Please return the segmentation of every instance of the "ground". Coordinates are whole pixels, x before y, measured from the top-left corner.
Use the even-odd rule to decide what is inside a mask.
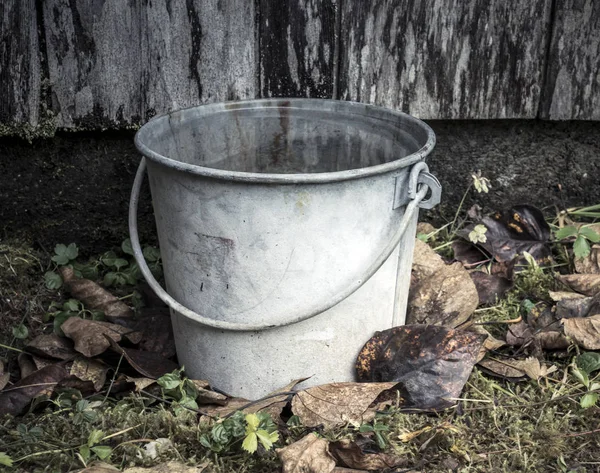
[[[0,338],[0,354],[14,383],[20,374],[17,356],[25,342],[13,336],[13,329],[23,322],[29,329],[28,338],[52,329],[52,322],[43,320],[52,302],[61,302],[69,296],[61,291],[47,289],[43,274],[54,266],[50,260],[56,243],[78,243],[83,260],[119,247],[127,235],[128,194],[139,157],[132,144],[132,133],[61,133],[52,139],[28,143],[7,137],[0,140]],[[546,378],[509,381],[475,367],[456,407],[436,413],[405,412],[399,404],[369,423],[369,427],[381,426],[386,440],[378,446],[366,427],[347,425],[336,429],[306,428],[284,412],[279,448],[313,432],[330,441],[366,438],[373,454],[381,450],[406,459],[395,471],[509,472],[520,471],[597,472],[600,464],[599,406],[583,408],[580,401],[586,390],[574,379],[570,365],[578,350],[544,354],[546,362],[557,365],[558,371]],[[489,195],[467,193],[463,212],[474,202],[490,210],[521,202],[536,204],[552,216],[554,208],[595,204],[600,194],[600,159],[600,123],[495,122],[431,122],[439,141],[430,166],[445,187],[442,208],[424,216],[437,224],[452,219],[471,180],[471,173],[479,170],[492,181]],[[89,399],[100,401],[82,422],[74,405],[41,404],[23,416],[0,418],[0,452],[8,451],[20,471],[65,471],[83,467],[77,454],[96,430],[117,435],[105,443],[113,450],[109,461],[118,467],[149,466],[169,460],[205,466],[205,472],[273,472],[282,464],[273,450],[250,455],[234,444],[219,454],[201,445],[200,439],[211,432],[214,424],[192,412],[176,410],[171,404],[128,392],[106,398],[103,394]],[[502,302],[491,312],[479,312],[485,321],[495,318],[511,319],[521,308],[525,293],[534,294],[546,279],[532,279],[523,284],[523,292]],[[142,241],[155,242],[151,207],[147,190],[141,213]],[[145,456],[143,446],[156,439],[170,437],[174,445],[155,458]]]

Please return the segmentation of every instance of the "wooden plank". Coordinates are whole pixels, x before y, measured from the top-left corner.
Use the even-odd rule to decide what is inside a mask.
[[[139,40],[140,32],[139,10],[136,3],[119,0],[44,0],[44,21],[50,83],[52,90],[53,106],[58,126],[69,128],[123,127],[141,120],[142,91],[140,86],[141,68]]]
[[[144,57],[143,83],[145,92],[144,109],[147,114],[160,113],[179,108],[210,102],[255,98],[258,94],[258,65],[256,49],[257,39],[254,2],[243,0],[189,0],[176,2],[172,0],[153,0],[144,10],[144,18],[142,32],[142,49]]]
[[[552,37],[548,58],[548,63],[541,117],[555,120],[567,120],[571,119],[590,120],[600,120],[600,3],[596,0],[556,0]]]
[[[261,91],[262,97],[296,97],[333,98],[335,46],[336,10],[335,0],[286,0],[282,1],[260,0],[260,39]]]
[[[143,122],[153,115],[174,109],[207,102],[252,97],[257,94],[258,70],[255,51],[256,43],[253,1],[187,0],[183,2],[168,0],[137,0],[126,2],[122,0],[44,0],[44,8],[49,70],[54,99],[53,103],[59,126],[70,128],[122,127]]]
[[[548,34],[551,0],[464,1],[460,0],[376,0],[368,2],[360,0],[347,0],[342,3],[340,87],[342,99],[374,103],[403,110],[421,118],[435,119],[476,118],[534,118],[537,114],[543,77],[544,57]]]
[[[41,70],[37,30],[37,18],[35,0],[0,0],[0,124],[10,127],[21,124],[37,126],[39,118],[39,113],[41,89]]]

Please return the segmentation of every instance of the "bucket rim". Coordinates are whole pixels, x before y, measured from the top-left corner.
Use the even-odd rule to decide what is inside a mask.
[[[393,172],[425,160],[434,148],[436,141],[435,135],[431,127],[421,120],[406,113],[383,107],[357,102],[326,99],[281,98],[275,99],[258,99],[223,102],[186,107],[156,116],[143,125],[135,134],[134,141],[137,150],[148,159],[172,169],[196,175],[228,181],[283,184],[326,183],[343,181],[379,175]],[[143,135],[148,132],[153,122],[195,109],[200,109],[215,113],[233,110],[249,110],[259,108],[281,108],[309,110],[311,104],[348,108],[354,115],[369,116],[369,112],[373,114],[386,114],[400,119],[422,129],[427,135],[427,140],[421,148],[405,157],[382,164],[348,170],[313,173],[264,173],[224,170],[186,163],[163,155],[152,150],[144,142]]]

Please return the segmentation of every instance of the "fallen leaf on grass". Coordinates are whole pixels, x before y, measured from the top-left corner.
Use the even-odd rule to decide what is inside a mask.
[[[357,383],[348,382],[344,383],[333,383],[312,387],[298,392],[292,399],[292,410],[294,414],[298,415],[304,426],[311,427],[322,425],[326,428],[332,428],[347,424],[360,424],[370,421],[375,415],[374,411],[370,411],[369,407],[382,392],[393,388],[398,384],[394,382],[372,383]]]
[[[107,335],[105,335],[107,341],[112,349],[123,356],[132,368],[143,376],[148,378],[157,379],[166,374],[178,369],[179,367],[176,363],[164,357],[158,353],[141,351],[141,350],[120,347],[116,342]]]
[[[70,360],[78,356],[73,347],[73,342],[67,338],[61,337],[55,334],[43,334],[38,336],[25,346],[26,351],[35,355],[62,360]]]
[[[134,314],[130,307],[112,294],[93,281],[86,279],[77,279],[72,268],[64,266],[59,270],[67,289],[74,298],[84,303],[87,309],[102,311],[108,321],[115,322],[125,319],[133,318]]]
[[[488,352],[497,350],[502,347],[506,345],[505,341],[498,339],[494,337],[484,328],[480,325],[474,325],[470,327],[469,326],[468,331],[473,332],[480,335],[486,337],[481,347],[477,356],[476,363],[482,360],[486,356]]]
[[[92,382],[95,391],[100,391],[104,385],[109,367],[99,361],[92,359],[88,359],[81,356],[75,359],[70,369],[70,374],[83,381],[88,381]]]
[[[331,454],[336,460],[339,465],[360,470],[372,470],[381,471],[385,469],[396,467],[406,463],[406,459],[395,455],[383,453],[368,453],[364,451],[358,443],[349,439],[344,439],[329,444],[329,450]]]
[[[593,297],[600,294],[600,274],[569,274],[565,275],[557,275],[558,280],[569,287],[573,290],[584,295]]]
[[[544,350],[563,350],[568,348],[570,344],[568,340],[561,331],[543,331],[535,334],[534,337],[540,347]]]
[[[470,276],[474,283],[478,294],[479,304],[492,304],[496,303],[498,299],[502,298],[507,291],[513,286],[512,282],[505,278],[495,275],[488,274],[481,271],[472,271]]]
[[[492,375],[511,381],[516,382],[525,380],[527,377],[526,373],[520,369],[507,362],[497,360],[489,358],[486,358],[479,362],[478,361],[478,366],[482,368],[486,372]]]
[[[458,240],[452,242],[452,246],[454,257],[454,259],[462,263],[467,270],[475,267],[490,260],[491,257],[481,248],[478,247],[469,242]]]
[[[409,406],[436,409],[446,407],[451,403],[447,399],[459,397],[475,363],[484,340],[484,336],[470,332],[451,329],[447,327],[428,325],[407,325],[376,333],[365,345],[358,356],[356,365],[358,381],[392,381],[401,383],[403,396]]]
[[[518,205],[502,212],[497,212],[493,215],[484,217],[481,222],[476,222],[457,233],[467,240],[470,232],[479,224],[483,224],[487,229],[485,236],[487,241],[477,243],[500,262],[508,262],[515,259],[524,252],[528,252],[537,261],[547,261],[551,254],[549,243],[551,233],[542,213],[539,209],[529,205]]]
[[[549,291],[549,295],[551,299],[555,302],[564,301],[562,300],[581,299],[586,297],[585,295],[574,292],[562,291]]]
[[[284,448],[278,449],[276,451],[282,463],[282,473],[331,473],[335,467],[335,462],[328,449],[329,442],[311,433],[304,437],[300,440]]]
[[[0,359],[0,390],[1,392],[8,383],[10,379],[10,373],[6,372],[5,369],[4,364]]]
[[[87,467],[83,469],[78,471],[78,473],[110,473],[119,472],[120,470],[113,466],[109,464],[102,462],[91,462]]]
[[[190,380],[194,385],[196,389],[198,394],[196,398],[197,405],[215,404],[220,405],[226,405],[229,398],[225,395],[211,390],[208,381],[204,380]]]
[[[90,358],[99,355],[108,349],[110,345],[107,337],[116,342],[120,341],[124,335],[133,343],[139,342],[141,334],[138,332],[134,332],[127,328],[113,323],[82,319],[78,317],[70,317],[62,324],[61,328],[65,335],[74,341],[74,347],[76,351]]]
[[[533,332],[530,326],[526,322],[522,321],[520,322],[509,326],[507,332],[506,337],[506,341],[507,345],[516,346],[521,346],[525,345],[529,343],[533,340],[534,336]]]
[[[553,365],[549,367],[541,363],[534,357],[529,357],[525,359],[496,360],[490,359],[479,364],[491,371],[495,374],[507,379],[520,380],[525,376],[529,377],[530,379],[537,380],[550,374],[556,371],[557,367]]]
[[[522,360],[517,364],[518,368],[525,372],[528,377],[534,380],[537,380],[542,377],[545,377],[557,370],[557,368],[554,364],[549,367],[548,368],[545,364],[541,364],[537,358],[533,357],[529,357],[524,360]]]
[[[282,410],[289,401],[290,395],[286,394],[277,395],[280,393],[287,393],[294,390],[295,386],[309,378],[300,378],[291,382],[287,385],[267,395],[262,399],[252,401],[242,398],[229,398],[225,405],[203,407],[203,412],[209,415],[222,417],[230,414],[238,410],[242,410],[247,414],[253,414],[260,411],[264,411],[270,414],[272,419],[276,421],[279,417]],[[249,403],[250,406],[246,407]]]
[[[32,355],[25,353],[19,353],[17,360],[19,367],[21,379],[25,378],[35,372],[37,368],[34,363]]]
[[[156,383],[156,379],[146,378],[145,377],[139,378],[126,376],[126,380],[129,382],[134,384],[136,393],[137,392],[139,392],[143,390]]]
[[[424,324],[437,324],[455,327],[461,324],[473,313],[479,302],[475,285],[461,263],[447,265],[442,261],[441,257],[426,244],[417,239],[413,261],[413,271],[408,303],[407,323]]]
[[[576,318],[562,319],[565,335],[575,341],[580,346],[589,350],[600,350],[600,314],[584,318]]]
[[[61,364],[54,364],[37,371],[22,379],[10,387],[3,390],[0,394],[0,415],[9,414],[14,416],[20,414],[23,410],[35,397],[52,394],[55,386],[69,374]]]
[[[142,308],[136,322],[127,324],[133,330],[141,333],[141,339],[139,343],[139,349],[158,353],[167,358],[173,357],[176,353],[175,345],[169,308]]]
[[[568,318],[585,317],[600,314],[600,293],[594,297],[590,297],[582,296],[581,298],[565,299],[558,301],[556,305],[556,318]]]
[[[132,467],[124,469],[122,473],[202,473],[209,465],[209,463],[203,463],[197,466],[189,466],[175,461],[171,461],[166,463],[161,464],[150,467]],[[78,473],[113,473],[120,470],[112,466],[105,463],[96,463],[91,465],[84,469],[79,471]]]
[[[582,274],[600,274],[600,245],[593,245],[588,256],[582,259],[575,258],[574,264],[576,272]]]

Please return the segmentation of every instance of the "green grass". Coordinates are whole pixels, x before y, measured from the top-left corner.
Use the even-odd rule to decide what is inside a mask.
[[[475,368],[456,407],[437,413],[407,413],[397,406],[377,416],[377,422],[388,426],[386,451],[406,458],[408,466],[420,471],[448,471],[452,465],[460,473],[489,472],[595,472],[600,464],[600,407],[581,408],[579,402],[584,390],[568,371],[570,357],[559,357],[546,352],[546,359],[560,368],[547,379],[515,383],[493,378]],[[169,404],[131,394],[119,399],[101,395],[91,399],[101,401],[92,417],[81,419],[75,406],[78,397],[66,391],[58,400],[39,402],[33,411],[18,418],[6,417],[0,420],[0,452],[8,453],[15,466],[5,470],[19,472],[58,472],[81,469],[84,465],[78,455],[81,446],[86,445],[92,431],[100,430],[109,438],[100,443],[113,449],[107,461],[117,467],[150,466],[171,460],[191,465],[210,464],[204,471],[217,473],[234,472],[254,473],[279,471],[281,467],[275,451],[246,454],[238,446],[219,456],[201,445],[200,437],[210,431],[213,422],[186,411],[176,415]],[[40,317],[52,294],[43,287],[44,256],[23,245],[5,245],[0,247],[0,282],[11,303],[0,305],[0,318],[7,329],[22,320],[28,325],[41,328]],[[533,267],[516,276],[515,288],[493,306],[477,310],[476,321],[485,322],[515,319],[524,314],[522,300],[547,299],[548,291],[558,289],[552,272]],[[282,426],[277,447],[292,443],[313,430],[299,426]],[[349,426],[329,431],[316,430],[327,439],[356,438],[359,434],[357,426]],[[154,459],[147,455],[145,445],[159,438],[171,438],[172,447],[165,449]],[[3,343],[18,348],[21,344],[3,330]],[[507,325],[486,325],[494,335],[502,335]],[[6,361],[18,353],[0,349],[0,355]],[[406,443],[404,435],[424,430]]]

